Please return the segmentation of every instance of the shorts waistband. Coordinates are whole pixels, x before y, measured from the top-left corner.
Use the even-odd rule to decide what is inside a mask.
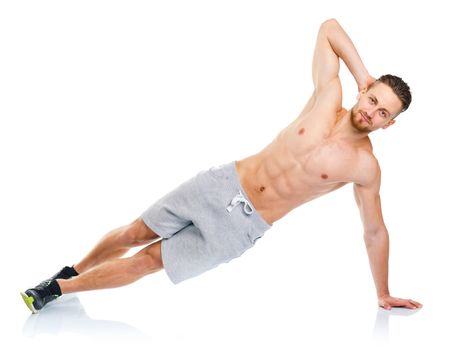
[[[265,232],[273,226],[268,224],[265,220],[256,209],[250,200],[248,196],[243,188],[239,178],[236,166],[236,162],[235,160],[222,166],[224,171],[225,170],[232,179],[238,186],[238,191],[231,201],[226,209],[230,212],[237,206],[242,203],[245,214],[250,215],[254,218],[254,223],[257,229]]]

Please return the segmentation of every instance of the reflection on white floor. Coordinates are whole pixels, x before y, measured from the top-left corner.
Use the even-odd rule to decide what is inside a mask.
[[[123,322],[112,320],[97,320],[89,317],[76,294],[65,295],[49,304],[39,313],[30,315],[24,324],[22,332],[25,337],[32,337],[40,335],[53,335],[58,336],[67,333],[84,336],[95,339],[123,340],[131,337],[134,341],[147,340],[148,336],[143,332],[138,329]]]
[[[387,344],[389,339],[389,322],[391,317],[404,316],[410,316],[422,310],[423,309],[416,309],[414,310],[402,308],[393,308],[389,311],[379,307],[373,331],[373,342],[380,344]]]
[[[126,323],[114,320],[104,320],[92,319],[86,312],[80,300],[76,294],[65,295],[49,304],[39,313],[28,317],[23,326],[22,333],[24,337],[31,338],[42,335],[61,336],[69,334],[100,340],[108,339],[111,341],[131,339],[134,341],[148,341],[151,339],[144,332]],[[373,342],[379,345],[388,345],[389,335],[389,327],[390,319],[396,317],[409,317],[422,310],[412,310],[401,308],[394,308],[388,311],[379,307],[376,315],[372,334]]]

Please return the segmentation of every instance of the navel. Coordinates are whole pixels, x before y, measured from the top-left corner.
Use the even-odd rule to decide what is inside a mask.
[[[306,129],[302,128],[300,130],[299,128],[298,134],[300,135],[304,134],[305,130]]]
[[[260,192],[263,192],[265,189],[264,185],[263,187],[262,185],[259,189]]]
[[[321,178],[323,179],[327,179],[328,177],[328,175],[326,174],[321,174]]]

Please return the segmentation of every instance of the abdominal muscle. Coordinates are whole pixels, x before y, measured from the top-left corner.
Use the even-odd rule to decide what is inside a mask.
[[[341,172],[333,164],[341,163],[337,161],[340,148],[334,142],[317,137],[311,144],[302,143],[296,139],[301,132],[301,122],[294,122],[283,130],[279,134],[271,143],[258,153],[236,161],[236,168],[243,188],[257,211],[265,220],[270,225],[284,216],[293,209],[324,194],[328,193],[341,187],[348,182],[342,180]],[[323,163],[323,159],[335,159],[329,164]]]

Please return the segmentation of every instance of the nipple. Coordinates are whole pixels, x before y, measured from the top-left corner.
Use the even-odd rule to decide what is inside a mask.
[[[327,179],[328,177],[328,175],[326,174],[321,174],[321,178],[323,179]]]
[[[300,130],[299,128],[298,134],[300,135],[304,134],[305,130],[306,129],[302,128]]]

